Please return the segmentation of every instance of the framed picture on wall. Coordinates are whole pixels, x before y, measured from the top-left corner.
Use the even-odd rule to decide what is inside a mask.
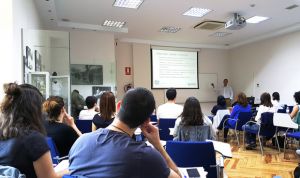
[[[41,66],[41,57],[40,53],[36,50],[35,51],[35,71],[42,71]]]
[[[101,65],[93,65],[75,64],[71,64],[70,70],[71,72],[71,84],[74,85],[102,85],[103,83],[103,66]]]
[[[25,70],[26,68],[28,72],[32,72],[35,71],[35,62],[33,58],[32,50],[27,46],[26,47],[26,53],[25,66]]]
[[[111,91],[111,87],[101,86],[93,86],[92,89],[92,95],[98,98],[100,98],[100,96],[101,96],[103,92],[107,91]]]

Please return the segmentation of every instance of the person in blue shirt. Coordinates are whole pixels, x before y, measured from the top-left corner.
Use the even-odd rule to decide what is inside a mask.
[[[235,125],[238,118],[239,113],[242,112],[251,112],[251,107],[248,103],[247,98],[247,96],[242,92],[237,95],[237,103],[233,108],[230,115],[225,115],[219,125],[218,128],[219,131],[223,129],[224,121],[226,126],[226,124],[233,126]],[[228,129],[226,128],[224,128],[224,142],[227,142]],[[229,118],[230,118],[230,120],[226,120]]]
[[[131,178],[135,177],[144,178],[181,178],[180,173],[177,167],[161,144],[157,127],[150,124],[150,117],[155,108],[155,101],[151,92],[144,88],[135,88],[127,92],[123,98],[120,110],[111,125],[105,128],[101,128],[93,132],[85,134],[78,138],[71,149],[69,155],[69,160],[70,164],[69,168],[71,175],[78,176],[82,176],[92,178]],[[131,138],[138,127],[140,127],[144,135],[153,146],[154,147],[147,146],[145,142],[138,142]]]

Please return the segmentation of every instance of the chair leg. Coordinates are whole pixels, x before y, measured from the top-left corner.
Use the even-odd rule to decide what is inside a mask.
[[[235,135],[238,143],[238,147],[240,144],[239,143],[239,139],[237,133],[236,129],[235,131],[234,129]]]
[[[279,152],[280,154],[280,148],[277,135],[276,133],[275,137],[277,145]]]
[[[261,141],[259,134],[258,136],[259,141],[262,157],[264,155],[263,150],[262,144]]]
[[[245,150],[245,131],[243,131],[243,147]]]
[[[287,140],[287,137],[285,135],[284,144],[284,151],[283,155],[284,153],[283,158],[285,158],[285,153]]]

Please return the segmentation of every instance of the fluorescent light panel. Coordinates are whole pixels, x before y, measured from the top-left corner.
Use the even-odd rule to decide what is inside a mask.
[[[211,35],[209,36],[220,37],[224,37],[233,33],[223,32],[216,32]]]
[[[260,23],[261,22],[269,19],[269,17],[255,16],[253,17],[252,17],[246,20],[247,23]]]
[[[177,27],[165,26],[166,27],[162,27],[160,30],[160,32],[170,33],[174,33],[178,32],[181,28]]]
[[[113,6],[127,8],[132,8],[137,9],[143,2],[143,0],[115,0],[114,4],[113,5]]]
[[[114,21],[110,20],[105,20],[102,26],[114,27],[118,28],[122,28],[125,24],[125,22]]]
[[[193,7],[191,8],[184,13],[183,15],[197,17],[201,17],[212,11],[213,10],[203,8],[199,8]]]

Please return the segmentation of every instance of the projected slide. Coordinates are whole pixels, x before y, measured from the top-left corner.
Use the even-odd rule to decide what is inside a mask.
[[[152,49],[152,88],[167,88],[171,87],[178,88],[187,88],[194,89],[199,88],[198,81],[198,63],[197,52],[193,51],[194,52],[184,51],[180,51],[162,50]]]

